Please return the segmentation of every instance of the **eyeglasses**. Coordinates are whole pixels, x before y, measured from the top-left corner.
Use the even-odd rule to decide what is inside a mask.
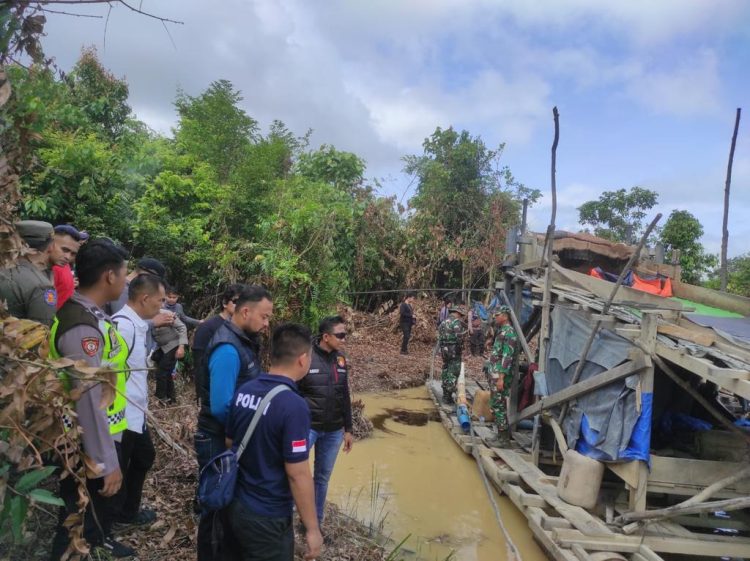
[[[344,332],[340,333],[331,333],[329,334],[333,336],[340,340],[344,340],[347,336],[348,335]]]

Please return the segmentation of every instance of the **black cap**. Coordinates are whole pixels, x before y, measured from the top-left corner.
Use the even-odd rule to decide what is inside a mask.
[[[153,258],[148,257],[144,257],[138,261],[136,267],[140,270],[156,276],[163,280],[166,278],[166,269],[164,265],[158,260]]]

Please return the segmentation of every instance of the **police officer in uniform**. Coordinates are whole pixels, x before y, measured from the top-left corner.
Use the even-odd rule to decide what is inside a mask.
[[[52,225],[46,222],[28,220],[16,224],[16,231],[31,249],[30,254],[19,257],[15,265],[0,271],[0,299],[6,300],[10,315],[19,318],[29,319],[51,326],[56,311],[57,295],[53,281],[52,266],[59,263],[54,262],[50,247],[54,239],[54,231]]]
[[[84,538],[93,546],[100,546],[113,557],[127,557],[136,554],[133,549],[113,539],[110,534],[115,504],[114,497],[123,482],[116,443],[120,441],[127,424],[125,414],[128,347],[112,321],[102,310],[104,305],[118,296],[124,287],[126,275],[126,252],[108,240],[95,240],[83,246],[76,259],[76,269],[80,287],[58,312],[50,331],[50,358],[66,357],[75,360],[82,360],[94,367],[108,367],[117,371],[115,399],[106,410],[101,408],[102,390],[101,383],[94,383],[87,386],[77,383],[75,377],[63,375],[66,387],[82,390],[75,406],[78,422],[83,430],[82,437],[83,450],[97,468],[97,474],[87,478],[86,483],[91,499],[84,517]],[[68,532],[63,523],[68,514],[77,512],[78,489],[73,477],[60,480],[60,497],[66,502],[61,510],[51,556],[52,560],[58,560],[68,546]],[[72,426],[71,419],[62,419],[66,425]]]
[[[438,331],[438,341],[443,363],[441,375],[443,396],[443,402],[449,405],[454,404],[453,396],[460,371],[463,342],[466,331],[462,321],[464,313],[460,307],[451,307],[449,311],[449,317],[440,324]]]

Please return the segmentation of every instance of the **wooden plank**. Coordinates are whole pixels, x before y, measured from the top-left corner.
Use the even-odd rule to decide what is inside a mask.
[[[633,561],[636,561],[636,555],[643,561],[664,561],[662,557],[657,554],[651,549],[643,545],[642,544],[638,551],[632,557]]]
[[[714,529],[723,529],[736,530],[746,532],[750,531],[750,526],[741,520],[720,518],[709,516],[679,516],[671,518],[673,522],[689,528]]]
[[[750,377],[750,371],[717,368],[714,364],[707,360],[691,356],[679,349],[670,347],[661,342],[657,342],[656,352],[661,357],[705,379],[715,383],[721,387],[746,399],[750,399],[750,380],[737,378],[736,376],[743,376]]]
[[[616,367],[567,387],[549,396],[543,398],[515,415],[510,416],[511,422],[516,423],[521,420],[532,417],[544,409],[548,409],[577,397],[594,391],[613,382],[631,375],[649,366],[651,361],[641,353],[634,360],[628,361]]]
[[[547,504],[543,498],[537,495],[527,493],[517,485],[508,484],[503,486],[503,490],[519,509],[523,511],[525,507],[546,508]]]
[[[710,347],[716,342],[716,337],[715,333],[707,333],[690,329],[672,324],[663,324],[658,326],[658,333],[679,339],[687,340],[700,345]]]
[[[750,315],[750,298],[725,293],[702,287],[692,285],[678,281],[672,281],[673,292],[675,296],[744,315]]]
[[[651,454],[651,471],[649,475],[649,488],[658,486],[664,493],[673,488],[672,494],[685,494],[692,495],[718,480],[733,474],[740,470],[744,465],[740,463],[665,457]],[[732,498],[750,495],[750,480],[738,482],[731,486],[716,493],[713,498]],[[694,492],[684,492],[692,489]]]
[[[547,476],[535,466],[525,461],[517,454],[510,450],[497,450],[502,460],[518,473],[525,482],[552,507],[579,530],[587,535],[610,536],[615,535],[602,521],[594,517],[584,509],[564,502],[558,497],[556,487],[539,481]]]
[[[577,544],[586,549],[632,553],[641,552],[640,548],[642,544],[657,553],[670,553],[696,556],[719,557],[750,557],[750,543],[742,541],[732,536],[713,536],[723,538],[720,545],[715,541],[707,541],[703,535],[697,534],[698,539],[671,536],[667,537],[646,535],[640,536],[627,536],[619,534],[610,537],[598,536],[587,536],[578,530],[556,529],[551,532],[556,542],[567,547]]]
[[[591,561],[591,557],[587,553],[580,545],[574,544],[571,548],[571,550],[579,561]]]
[[[528,525],[534,535],[555,561],[577,561],[577,558],[568,550],[560,548],[553,538],[551,532],[545,531],[542,525],[542,517],[538,512],[530,513],[528,520]]]
[[[638,465],[634,460],[629,462],[621,463],[605,463],[605,466],[622,479],[625,483],[631,487],[637,487],[638,483]]]

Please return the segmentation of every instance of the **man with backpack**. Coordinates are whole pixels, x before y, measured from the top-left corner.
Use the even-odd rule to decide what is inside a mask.
[[[440,324],[438,342],[443,362],[441,375],[443,395],[442,399],[445,404],[451,405],[455,403],[453,396],[460,371],[463,342],[466,331],[462,322],[464,311],[458,307],[452,307],[448,318]]]
[[[234,499],[227,510],[231,528],[243,561],[292,561],[294,557],[294,537],[291,512],[295,503],[306,532],[306,560],[319,556],[323,542],[316,513],[313,481],[308,462],[309,454],[308,437],[311,425],[309,408],[305,400],[297,391],[297,383],[306,376],[310,367],[312,350],[310,329],[294,324],[282,324],[274,330],[271,340],[270,371],[242,384],[233,398],[226,426],[226,436],[235,450],[242,441],[255,415],[262,414],[239,460]],[[261,401],[273,390],[278,392],[259,412]]]

